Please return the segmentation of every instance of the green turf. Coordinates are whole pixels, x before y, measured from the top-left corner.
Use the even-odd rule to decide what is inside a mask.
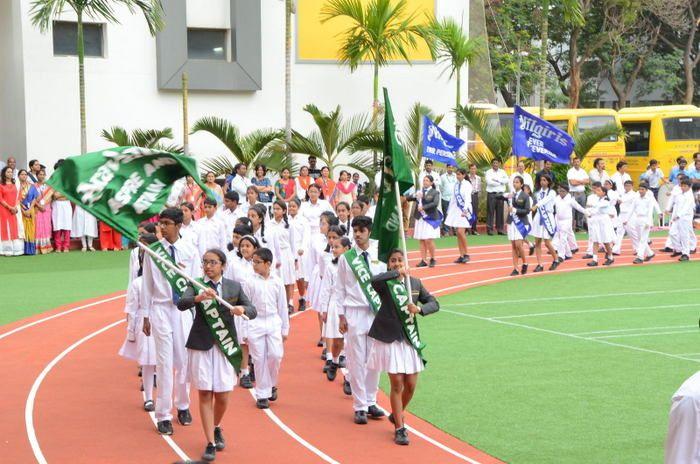
[[[34,256],[25,256],[0,259],[0,281],[6,290],[0,310],[0,324],[4,324],[69,303],[126,289],[129,252],[103,252],[87,253],[75,252]]]
[[[700,334],[698,323],[697,277],[700,273],[700,262],[682,263],[616,268],[558,274],[525,280],[514,280],[477,288],[440,298],[443,312],[420,321],[421,333],[426,343],[427,371],[422,374],[411,411],[473,445],[510,463],[623,463],[662,462],[670,398],[683,381],[700,368]],[[565,297],[546,301],[502,302],[518,298],[525,299]],[[632,347],[660,352],[635,351]],[[684,356],[680,359],[659,353]]]

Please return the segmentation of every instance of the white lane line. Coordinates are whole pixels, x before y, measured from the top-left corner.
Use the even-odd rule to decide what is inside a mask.
[[[172,438],[171,436],[165,435],[160,435],[165,441],[181,459],[185,462],[190,462],[191,460],[188,456],[177,444]],[[157,430],[157,420],[155,416],[155,411],[147,412],[150,418]],[[145,404],[146,399],[145,392],[143,392],[142,395]]]
[[[574,335],[586,336],[586,335],[609,334],[614,333],[633,332],[661,330],[672,329],[682,329],[693,328],[697,326],[691,325],[685,325],[683,326],[673,326],[653,327],[637,328],[621,329],[609,330],[595,331],[575,333]]]
[[[645,333],[623,334],[616,334],[603,336],[599,336],[589,337],[589,338],[598,340],[601,339],[615,338],[632,337],[656,336],[676,334],[695,333],[699,333],[697,328],[693,330],[673,331],[668,331],[652,333]]]
[[[635,306],[625,307],[602,308],[598,309],[565,311],[555,311],[538,313],[522,314],[503,316],[486,316],[490,318],[502,320],[511,319],[531,317],[540,317],[564,315],[577,314],[584,314],[604,312],[632,311],[651,310],[677,309],[680,308],[696,307],[700,306],[700,302],[694,303],[672,305],[662,305],[646,307]]]
[[[519,303],[532,302],[555,301],[586,299],[592,299],[625,296],[648,295],[674,293],[686,293],[697,292],[696,288],[687,288],[683,289],[660,290],[641,292],[624,292],[601,294],[573,295],[569,296],[552,297],[532,298],[526,299],[496,300],[477,302],[459,303],[444,305],[444,307],[453,307],[472,306],[492,304],[502,304]]]
[[[503,325],[525,329],[549,334],[602,344],[646,353],[659,355],[667,357],[696,363],[700,363],[700,359],[695,359],[687,357],[649,349],[594,338],[578,336],[578,335],[537,327],[506,321],[493,319],[476,315],[441,309],[441,311],[447,313],[463,317],[466,317]]]
[[[83,343],[104,332],[116,326],[125,322],[123,318],[106,326],[84,337],[71,345],[62,352],[47,364],[35,380],[31,388],[25,404],[25,424],[28,437],[34,456],[39,464],[47,464],[47,461],[40,447],[34,426],[33,416],[35,397],[43,381],[47,375],[56,365],[60,361],[67,355]]]
[[[676,354],[679,356],[700,356],[700,353],[683,353],[681,354]]]
[[[74,312],[96,306],[108,302],[123,298],[125,297],[126,293],[123,293],[118,295],[100,300],[74,308],[34,321],[18,327],[2,334],[0,334],[0,340],[21,331],[44,322],[55,319]]]

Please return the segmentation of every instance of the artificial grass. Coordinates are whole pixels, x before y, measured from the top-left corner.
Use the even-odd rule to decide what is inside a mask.
[[[48,255],[26,256],[0,258],[0,281],[6,290],[0,310],[0,325],[24,318],[66,304],[126,289],[129,255],[129,251],[82,253],[78,251],[67,253],[53,253]]]
[[[426,343],[427,370],[421,376],[411,411],[442,429],[509,463],[623,463],[662,462],[670,398],[683,381],[700,368],[698,317],[700,303],[694,294],[700,263],[692,262],[562,273],[524,281],[516,279],[441,297],[442,313],[420,320],[421,335]],[[685,360],[564,335],[582,333],[581,337],[615,336],[599,340],[672,354],[698,353]],[[566,311],[570,314],[532,316],[501,319],[495,317]],[[565,296],[562,300],[478,303]],[[635,336],[641,333],[661,333],[667,331],[674,334]],[[637,295],[599,296],[616,293],[641,293]],[[621,331],[594,334],[590,331]]]

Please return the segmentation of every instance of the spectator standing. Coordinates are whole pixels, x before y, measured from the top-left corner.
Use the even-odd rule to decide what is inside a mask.
[[[255,186],[258,193],[258,201],[263,203],[269,207],[274,199],[274,190],[273,185],[269,178],[267,178],[267,170],[265,166],[259,164],[255,166],[255,175],[251,180],[251,185]]]
[[[500,235],[506,235],[504,228],[504,193],[509,182],[509,178],[505,171],[500,168],[500,162],[494,159],[491,163],[491,168],[485,172],[487,199],[487,229],[488,235],[494,235],[494,230]]]
[[[307,190],[310,185],[315,181],[310,175],[308,166],[302,166],[300,169],[299,174],[295,180],[296,188],[296,197],[301,201],[305,201],[308,199]]]
[[[598,182],[602,185],[605,181],[611,179],[605,169],[606,167],[606,163],[604,159],[600,158],[596,158],[594,161],[594,167],[589,172],[589,177],[591,184]]]
[[[650,190],[652,191],[654,197],[658,202],[658,195],[660,187],[664,182],[664,175],[663,171],[659,167],[659,162],[653,158],[649,163],[647,170],[641,175],[641,180],[646,181]]]
[[[234,167],[234,172],[226,178],[224,191],[235,191],[239,194],[239,198],[245,197],[247,189],[251,185],[251,181],[247,177],[247,166],[243,163],[237,163]],[[220,205],[222,199],[221,197],[218,202]],[[223,192],[221,196],[223,197]]]
[[[467,179],[472,185],[471,201],[473,212],[477,217],[476,221],[478,222],[479,200],[480,191],[482,190],[482,178],[478,174],[476,165],[473,163],[469,165],[469,170],[467,175]],[[467,230],[473,235],[479,235],[475,222],[474,226]]]
[[[552,169],[552,161],[544,161],[544,165],[542,170],[536,173],[535,180],[535,184],[539,189],[540,184],[540,180],[543,175],[549,176],[551,186],[555,185],[557,181],[556,177]]]
[[[677,177],[680,175],[688,176],[687,165],[687,160],[683,156],[676,158],[677,165],[674,167],[672,169],[669,176],[669,181],[675,185],[679,185],[680,179]],[[10,164],[10,160],[8,157],[8,165]]]
[[[529,186],[532,190],[534,187],[533,180],[531,175],[525,171],[525,165],[524,161],[518,161],[516,171],[511,174],[509,178],[509,193],[514,193],[515,192],[513,184],[513,180],[518,176],[522,178],[523,184]]]
[[[417,190],[421,190],[424,184],[423,180],[426,175],[432,175],[433,179],[437,179],[438,177],[437,173],[433,171],[433,161],[427,158],[424,163],[424,169],[419,173],[418,180],[417,184],[418,188]]]
[[[585,190],[590,181],[588,174],[581,167],[581,161],[575,154],[572,158],[572,166],[567,172],[567,178],[569,186],[569,191],[572,197],[580,206],[585,207],[587,198]],[[585,215],[576,210],[574,212],[574,221],[575,231],[577,232],[584,229]]]
[[[308,173],[311,178],[315,180],[321,177],[321,169],[317,167],[317,158],[313,155],[308,157]]]
[[[34,159],[29,161],[28,168],[29,166],[28,177],[32,183],[36,183],[38,180],[38,173],[41,169],[41,164],[38,160]]]
[[[631,176],[626,172],[627,168],[627,161],[619,161],[616,166],[616,173],[611,176],[611,181],[615,184],[617,192],[624,192],[624,185],[626,181],[631,181]]]
[[[443,220],[442,225],[443,233],[445,234],[449,233],[449,227],[445,226],[445,221],[450,201],[452,197],[457,179],[455,172],[455,167],[451,165],[446,165],[446,172],[440,176],[439,187],[441,202],[441,207],[443,214]],[[474,194],[473,192],[472,197],[473,199]],[[476,194],[478,198],[478,192]]]

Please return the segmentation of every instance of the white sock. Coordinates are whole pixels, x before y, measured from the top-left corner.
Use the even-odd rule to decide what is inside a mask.
[[[249,368],[245,368],[240,370],[240,374],[243,376],[244,375],[249,375]]]
[[[592,260],[597,263],[598,261],[598,257],[597,253],[596,253],[592,255]]]
[[[333,363],[338,364],[339,364],[339,357],[333,357],[332,360]]]
[[[92,247],[93,245],[93,237],[87,237],[87,241],[88,247]]]
[[[326,356],[326,360],[331,360],[333,359],[332,354],[330,351],[327,351]]]
[[[153,399],[154,377],[156,366],[152,365],[146,365],[142,367],[142,379],[146,401],[152,401]]]
[[[86,237],[84,236],[80,238],[81,240],[81,242],[82,248],[86,248],[87,247],[86,242]]]

